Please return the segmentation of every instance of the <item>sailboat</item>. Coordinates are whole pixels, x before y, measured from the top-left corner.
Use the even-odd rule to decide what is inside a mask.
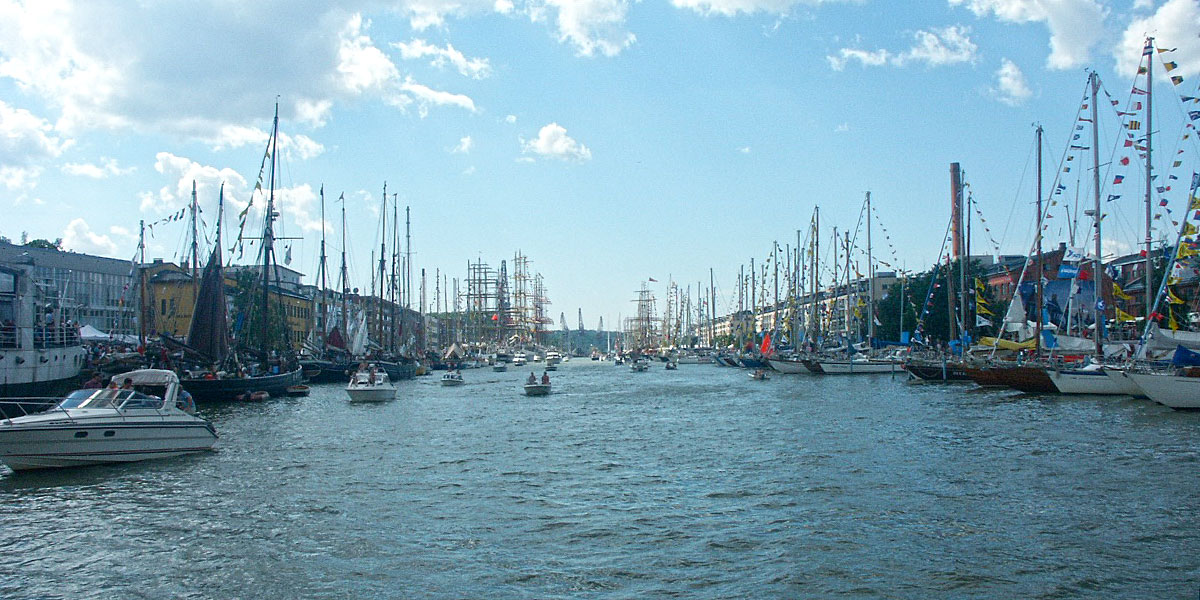
[[[239,362],[236,354],[230,352],[221,253],[220,216],[215,243],[201,280],[188,336],[188,345],[205,359],[210,370],[202,376],[181,379],[180,385],[198,401],[243,400],[286,395],[287,389],[302,382],[302,371],[299,365],[281,358],[263,361],[266,368],[246,370]],[[274,273],[273,256],[273,221],[277,216],[274,205],[274,188],[277,154],[278,124],[278,107],[276,106],[272,135],[268,146],[271,159],[270,184],[261,248],[263,277],[262,304],[260,308],[264,320],[270,319],[270,276]],[[230,369],[220,369],[230,358],[234,363]],[[218,204],[223,208],[223,190]]]

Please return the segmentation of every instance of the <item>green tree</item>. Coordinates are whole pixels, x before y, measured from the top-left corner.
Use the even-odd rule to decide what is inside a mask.
[[[272,298],[264,312],[262,283],[257,274],[250,270],[243,270],[236,276],[236,287],[233,294],[233,302],[235,315],[234,322],[241,322],[242,326],[237,335],[237,344],[239,348],[254,351],[266,352],[272,350],[283,352],[290,348],[286,318],[281,303]]]

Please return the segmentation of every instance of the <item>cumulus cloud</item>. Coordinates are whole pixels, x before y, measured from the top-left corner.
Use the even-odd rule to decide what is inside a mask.
[[[1194,0],[1168,0],[1152,14],[1146,17],[1133,19],[1123,33],[1120,42],[1114,47],[1113,52],[1118,71],[1131,76],[1140,64],[1146,33],[1152,31],[1158,48],[1176,48],[1175,52],[1163,55],[1178,63],[1179,68],[1171,73],[1186,76],[1200,74],[1200,39],[1196,33],[1200,26],[1200,5]]]
[[[1010,106],[1017,106],[1022,104],[1031,97],[1032,93],[1028,86],[1022,71],[1011,60],[1004,58],[1000,67],[996,73],[997,84],[991,91],[993,96],[999,101]]]
[[[585,146],[569,136],[564,128],[554,122],[541,128],[536,139],[528,141],[519,139],[523,153],[531,153],[546,158],[553,158],[563,160],[570,160],[585,161],[591,159],[591,151]]]
[[[41,172],[43,163],[59,156],[73,144],[72,140],[59,137],[49,122],[25,109],[13,107],[0,99],[0,183],[11,190],[33,186]]]
[[[100,157],[99,164],[81,163],[67,163],[62,166],[62,171],[68,175],[81,176],[96,179],[105,179],[112,176],[118,176],[131,173],[137,169],[133,167],[124,168],[120,167],[117,160],[112,158]]]
[[[768,14],[781,15],[788,15],[796,5],[817,5],[823,3],[823,0],[671,0],[672,5],[678,8],[686,8],[707,15],[735,16],[740,13],[751,14],[760,12]]]
[[[402,58],[407,60],[431,57],[431,64],[441,69],[448,63],[455,67],[460,74],[475,79],[482,79],[488,77],[491,73],[491,67],[488,59],[474,58],[468,58],[461,52],[448,43],[444,49],[431,44],[422,39],[414,39],[408,43],[402,42],[393,43],[392,46],[400,50]]]
[[[371,21],[350,7],[374,5],[353,0],[333,4],[316,0],[266,0],[238,6],[238,10],[216,10],[205,4],[45,1],[37,2],[0,2],[0,77],[9,80],[24,93],[39,98],[58,113],[53,129],[66,137],[97,129],[145,132],[219,144],[214,138],[234,127],[261,129],[278,97],[281,118],[313,127],[325,125],[335,105],[362,99],[379,100],[402,108],[419,101],[425,107],[439,104],[413,96],[412,85],[370,35]],[[467,105],[458,97],[447,106]],[[491,3],[480,3],[477,8],[491,11]]]
[[[915,42],[913,46],[904,52],[893,53],[885,49],[872,51],[850,48],[842,48],[837,56],[826,56],[833,70],[841,71],[849,61],[857,61],[865,66],[878,66],[889,64],[900,67],[913,63],[923,63],[929,66],[938,66],[975,61],[977,57],[977,45],[969,39],[969,29],[962,26],[955,25],[930,31],[918,30],[913,35]]]
[[[452,153],[462,153],[464,154],[469,153],[473,145],[473,141],[471,136],[465,136],[460,139],[459,143],[456,147],[452,149]]]
[[[546,20],[549,9],[556,11],[555,21],[559,41],[574,46],[579,56],[593,56],[598,54],[611,57],[617,55],[636,41],[636,36],[624,27],[630,4],[629,0],[531,0],[527,8],[530,19],[536,22]]]
[[[1047,66],[1053,69],[1069,69],[1083,66],[1088,62],[1092,47],[1096,45],[1102,36],[1107,12],[1096,0],[949,0],[951,5],[964,5],[977,16],[993,15],[1000,21],[1020,24],[1029,23],[1045,23],[1050,32],[1050,54],[1047,59]]]
[[[419,113],[422,117],[427,116],[429,105],[441,105],[456,106],[472,112],[477,110],[473,101],[469,96],[436,90],[416,82],[407,77],[404,82],[399,85],[399,89],[406,93],[411,99],[415,99],[419,107]]]
[[[738,147],[738,152],[744,154],[748,154],[751,152],[751,148],[748,146]]]
[[[64,249],[82,253],[113,257],[117,256],[118,250],[117,244],[107,235],[98,233],[92,230],[89,224],[83,218],[76,218],[69,223],[63,232],[62,239],[62,245]]]
[[[505,122],[509,124],[513,124],[516,123],[517,119],[518,118],[514,115],[510,114],[505,117]]]
[[[270,138],[269,132],[255,127],[249,127],[237,125],[227,125],[219,129],[213,134],[202,140],[207,143],[215,150],[223,150],[231,148],[237,148],[249,145],[265,148]],[[282,156],[290,160],[295,159],[305,160],[318,156],[324,152],[324,146],[304,134],[289,135],[280,131],[278,135],[278,146]]]

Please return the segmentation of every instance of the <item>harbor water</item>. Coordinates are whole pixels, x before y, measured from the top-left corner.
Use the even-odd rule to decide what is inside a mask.
[[[1194,597],[1200,587],[1200,434],[1200,417],[1132,399],[1035,396],[963,385],[914,385],[897,376],[775,376],[767,381],[752,381],[743,370],[696,364],[638,373],[608,363],[575,359],[552,373],[554,393],[529,399],[520,390],[529,370],[465,370],[463,387],[441,387],[436,376],[401,382],[397,401],[375,405],[349,404],[341,386],[314,386],[311,397],[201,407],[222,436],[215,452],[133,464],[0,475],[0,598],[634,598],[951,597],[1138,598]]]

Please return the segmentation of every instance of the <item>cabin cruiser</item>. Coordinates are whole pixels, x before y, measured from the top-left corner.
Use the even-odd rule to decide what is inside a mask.
[[[381,402],[393,400],[397,390],[385,370],[372,365],[368,368],[361,368],[353,374],[346,388],[351,402]]]
[[[464,384],[464,380],[462,375],[459,371],[451,370],[444,374],[441,379],[441,385],[446,386],[459,386]]]
[[[79,466],[115,462],[129,462],[210,450],[218,439],[216,431],[208,421],[190,414],[195,408],[190,396],[182,391],[176,373],[167,370],[141,369],[114,376],[112,382],[123,384],[121,388],[85,389],[72,392],[55,406],[45,412],[0,420],[0,460],[14,470]]]
[[[512,366],[522,366],[528,363],[527,355],[524,352],[517,352],[514,356],[512,362]]]
[[[562,354],[556,351],[548,351],[545,356],[545,363],[547,368],[553,366],[560,364],[563,360]]]

